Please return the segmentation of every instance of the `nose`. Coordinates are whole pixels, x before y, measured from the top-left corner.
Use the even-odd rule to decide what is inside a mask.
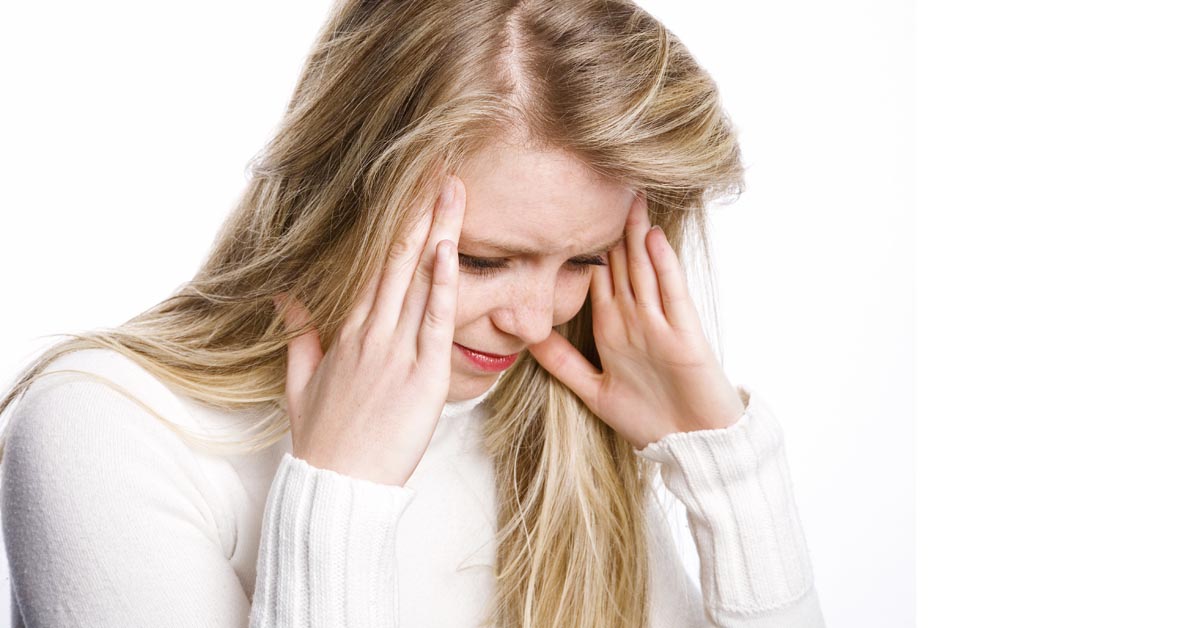
[[[550,335],[553,325],[555,306],[555,282],[554,277],[533,279],[528,277],[511,286],[503,305],[493,310],[493,322],[501,331],[517,337],[525,344],[535,344],[542,341]]]

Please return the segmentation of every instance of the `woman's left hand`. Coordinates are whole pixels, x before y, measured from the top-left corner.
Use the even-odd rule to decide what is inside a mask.
[[[594,335],[603,370],[599,372],[571,343],[555,330],[542,342],[529,346],[531,354],[548,372],[571,388],[594,413],[639,450],[670,433],[727,427],[737,421],[745,410],[740,396],[727,377],[703,333],[697,310],[688,292],[680,261],[660,228],[651,228],[645,197],[639,193],[632,204],[625,228],[625,239],[608,253],[608,264],[593,268],[590,287]]]

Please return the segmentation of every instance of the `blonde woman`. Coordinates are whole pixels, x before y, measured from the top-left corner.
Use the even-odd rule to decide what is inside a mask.
[[[448,0],[337,3],[309,57],[279,132],[254,162],[248,187],[199,273],[173,295],[116,328],[73,334],[27,367],[0,406],[11,405],[2,460],[4,531],[11,564],[15,626],[417,626],[574,627],[823,626],[778,421],[756,392],[731,384],[706,338],[676,250],[703,260],[707,204],[742,187],[740,152],[712,81],[670,32],[633,3],[611,0]],[[698,586],[685,572],[660,495],[683,504],[699,564]]]

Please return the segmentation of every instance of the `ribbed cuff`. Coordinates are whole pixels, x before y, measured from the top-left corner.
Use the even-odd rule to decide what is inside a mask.
[[[399,518],[416,494],[415,489],[350,477],[331,470],[317,468],[285,451],[270,489],[265,506],[251,625],[263,627],[392,627],[399,623],[397,587],[397,531]]]
[[[635,452],[641,457],[661,463],[663,483],[687,509],[689,525],[700,557],[700,576],[705,602],[711,615],[749,618],[766,613],[782,612],[790,617],[798,611],[820,614],[816,602],[811,564],[799,516],[785,451],[783,430],[772,412],[751,389],[739,388],[747,409],[735,423],[725,428],[671,433]]]

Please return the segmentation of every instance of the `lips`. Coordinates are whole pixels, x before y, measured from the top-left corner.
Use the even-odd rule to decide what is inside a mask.
[[[465,346],[460,344],[459,346],[470,351],[490,357],[500,359],[506,359],[516,357],[520,351],[508,353],[493,353]]]
[[[515,362],[520,353],[501,354],[489,353],[466,347],[457,343],[453,344],[463,356],[476,370],[491,373],[505,370]]]

